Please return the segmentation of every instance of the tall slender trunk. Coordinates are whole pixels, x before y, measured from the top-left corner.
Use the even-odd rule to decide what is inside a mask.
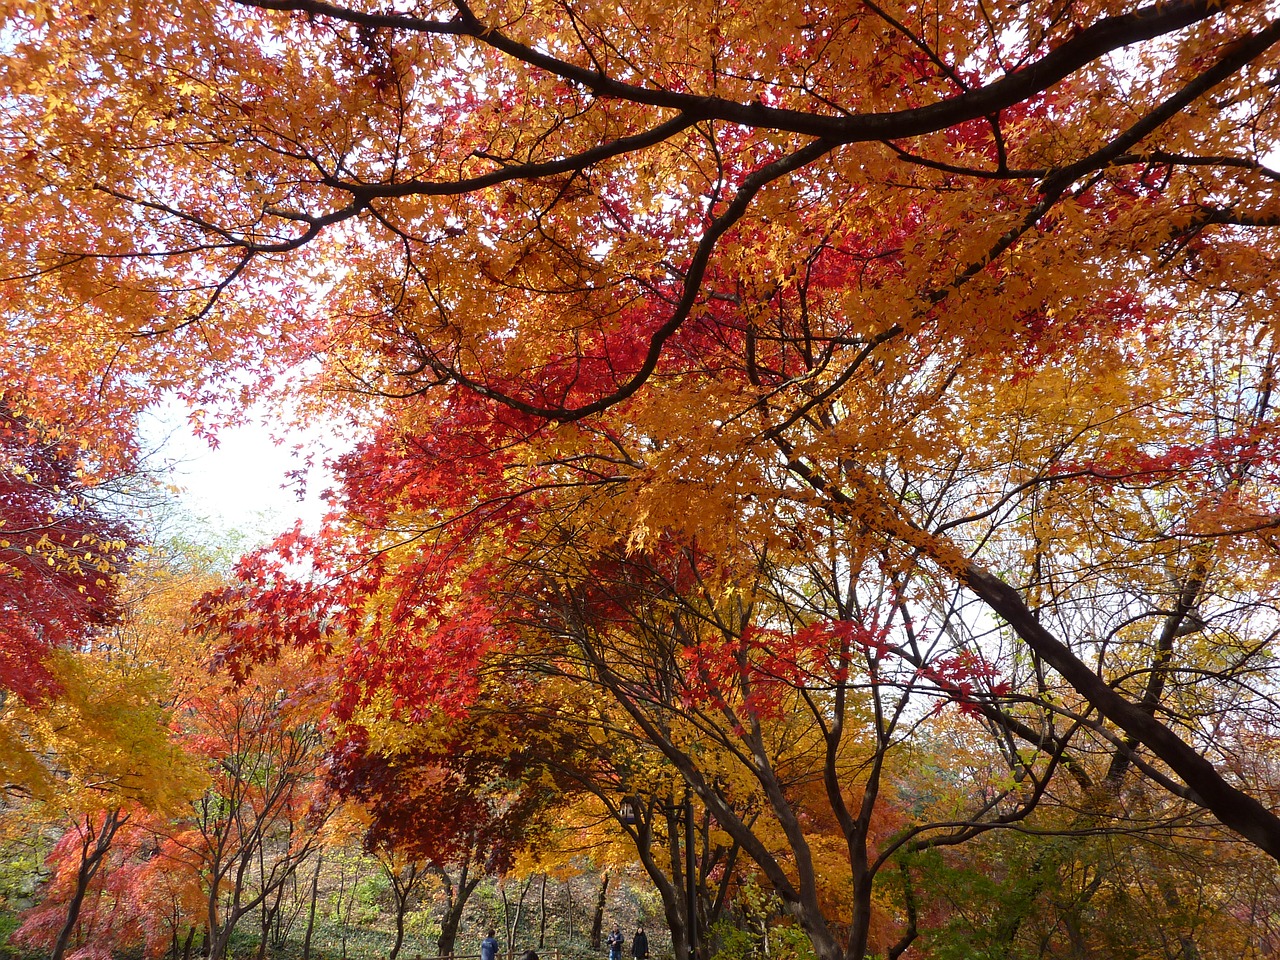
[[[516,902],[514,916],[512,916],[505,883],[500,886],[500,893],[503,905],[505,936],[508,959],[515,954],[515,937],[522,921],[526,897],[533,878],[529,876],[520,890],[519,897]]]
[[[403,910],[397,908],[395,919],[395,937],[393,945],[388,955],[388,960],[397,960],[400,951],[404,940],[405,928],[405,914]]]
[[[317,861],[311,885],[308,921],[303,943],[302,960],[310,960],[311,952],[311,946],[314,929],[318,896],[318,882],[323,860],[323,851],[317,854]]]
[[[350,928],[350,919],[354,904],[357,885],[357,878],[351,878],[350,887],[345,886],[347,878],[345,865],[340,871],[338,900],[341,953],[342,960],[348,960],[348,932]]]
[[[538,946],[541,950],[545,947],[545,943],[547,920],[547,876],[544,872],[541,877],[539,920]]]
[[[568,926],[568,937],[571,942],[575,936],[574,915],[574,902],[572,882],[570,880],[566,880],[564,885],[566,893],[567,906],[566,911]]]
[[[270,923],[270,907],[265,897],[259,907],[259,916],[260,936],[257,955],[257,960],[266,960]],[[265,844],[258,844],[255,860],[258,872],[260,888],[266,886]]]
[[[590,941],[593,950],[599,951],[601,947],[604,912],[607,892],[610,880],[610,875],[606,872],[603,876],[600,890],[597,900],[591,926]]]
[[[395,910],[395,922],[396,930],[395,939],[387,960],[396,960],[403,945],[405,933],[405,919],[415,890],[421,881],[424,870],[418,863],[410,863],[397,871],[393,863],[383,864],[391,884]]]

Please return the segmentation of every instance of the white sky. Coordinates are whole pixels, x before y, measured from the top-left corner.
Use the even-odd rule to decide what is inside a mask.
[[[152,461],[166,481],[177,489],[176,499],[185,517],[177,518],[189,535],[214,547],[232,540],[260,543],[289,528],[300,518],[309,529],[315,529],[326,508],[318,495],[332,483],[323,463],[327,456],[344,446],[334,430],[317,427],[302,432],[284,431],[281,423],[258,410],[253,424],[219,431],[216,450],[191,430],[187,408],[175,402],[168,402],[143,419],[144,446],[155,451]],[[314,455],[314,466],[308,475],[306,498],[300,501],[287,473],[302,466],[304,460],[292,449],[299,444]],[[287,439],[278,445],[272,435],[284,433]]]

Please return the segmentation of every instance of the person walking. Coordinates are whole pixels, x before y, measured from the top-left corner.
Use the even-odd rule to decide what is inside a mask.
[[[648,960],[649,950],[647,936],[643,928],[638,928],[634,935],[631,947],[631,955],[634,960]]]
[[[499,943],[496,939],[494,929],[490,928],[487,932],[486,937],[481,941],[480,948],[480,960],[496,960]]]

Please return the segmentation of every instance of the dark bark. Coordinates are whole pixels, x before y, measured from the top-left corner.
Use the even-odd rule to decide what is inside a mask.
[[[444,914],[441,918],[441,932],[437,942],[438,955],[442,957],[453,956],[456,948],[456,941],[465,905],[482,877],[470,875],[470,864],[463,863],[456,883],[443,868],[433,865],[430,869],[433,874],[440,878],[445,887],[446,897],[446,906]]]
[[[1173,609],[1165,619],[1159,636],[1140,705],[1142,710],[1154,717],[1163,695],[1173,654],[1175,639],[1186,634],[1189,623],[1194,622],[1194,611],[1204,586],[1207,565],[1202,558],[1183,583]],[[1133,735],[1127,735],[1109,766],[1106,779],[1118,788],[1131,762],[1131,752],[1139,743]]]
[[[314,930],[318,896],[318,882],[323,862],[323,852],[317,855],[316,865],[312,878],[309,902],[308,920],[303,943],[302,960],[310,960],[312,939]]]
[[[514,956],[515,950],[514,936],[521,924],[528,891],[534,878],[530,875],[520,889],[520,894],[515,906],[514,916],[511,911],[505,882],[498,885],[503,907],[505,938],[508,958]]]
[[[383,867],[391,884],[395,917],[395,939],[387,960],[396,960],[402,947],[404,939],[406,915],[416,892],[427,874],[425,868],[417,863],[411,863],[398,870],[389,862],[384,862]]]
[[[50,956],[50,960],[61,960],[65,954],[82,908],[89,886],[100,869],[117,830],[130,819],[117,808],[107,811],[100,827],[95,828],[91,816],[86,815],[81,840],[81,858],[78,867],[74,891],[67,908],[67,917],[59,933]]]
[[[1038,622],[1015,588],[973,563],[963,571],[964,584],[1005,620],[1020,638],[1099,712],[1137,742],[1145,746],[1178,775],[1192,792],[1195,800],[1227,826],[1276,859],[1280,861],[1280,819],[1255,798],[1230,784],[1208,760],[1140,705],[1129,700],[1088,667],[1062,642]]]
[[[539,919],[538,947],[542,950],[545,946],[546,931],[547,921],[547,899],[546,895],[547,877],[544,872],[541,877]]]
[[[592,949],[598,952],[601,948],[604,912],[606,897],[610,879],[609,875],[606,871],[602,878],[601,887],[596,903],[591,926],[590,941]]]
[[[675,110],[697,122],[719,120],[746,127],[786,131],[843,143],[872,142],[917,137],[972,120],[987,117],[1036,96],[1092,62],[1126,46],[1174,32],[1220,13],[1222,6],[1213,0],[1184,0],[1155,4],[1093,23],[1037,61],[989,83],[925,106],[889,113],[830,115],[768,106],[627,83],[586,66],[570,63],[507,37],[496,24],[485,24],[469,12],[439,22],[408,14],[368,13],[321,0],[241,0],[246,6],[296,11],[381,29],[470,37],[540,72],[552,73],[600,97]],[[401,184],[367,185],[362,200],[417,194],[436,195],[447,193],[447,187],[410,182]],[[574,166],[544,164],[521,177],[550,176],[599,162],[593,157]],[[481,189],[513,178],[509,171],[505,177],[495,174],[467,190]],[[334,183],[354,190],[355,184]]]

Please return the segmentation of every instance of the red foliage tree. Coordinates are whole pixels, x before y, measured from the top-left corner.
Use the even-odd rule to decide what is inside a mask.
[[[145,811],[135,805],[128,810],[113,808],[85,815],[61,837],[47,858],[53,875],[40,903],[26,914],[14,938],[21,944],[48,949],[51,960],[61,960],[65,956],[80,960],[108,960],[117,946],[141,944],[148,906],[136,897],[135,881],[143,863],[137,854],[151,835],[147,830],[134,829],[134,818],[145,817]]]
[[[21,414],[16,398],[0,392],[0,685],[33,703],[54,691],[51,679],[41,661],[49,649],[76,646],[117,617],[116,578],[136,535],[96,503],[84,460],[89,452]]]
[[[371,746],[367,733],[357,727],[331,751],[330,779],[343,795],[361,802],[371,818],[365,841],[369,849],[393,851],[408,860],[423,863],[438,875],[446,876],[453,888],[437,945],[444,956],[452,952],[467,897],[482,877],[507,871],[521,848],[537,836],[540,811],[557,796],[542,762],[522,746],[516,733],[478,718],[439,719],[440,727],[429,745],[411,745],[404,749],[380,750]]]

